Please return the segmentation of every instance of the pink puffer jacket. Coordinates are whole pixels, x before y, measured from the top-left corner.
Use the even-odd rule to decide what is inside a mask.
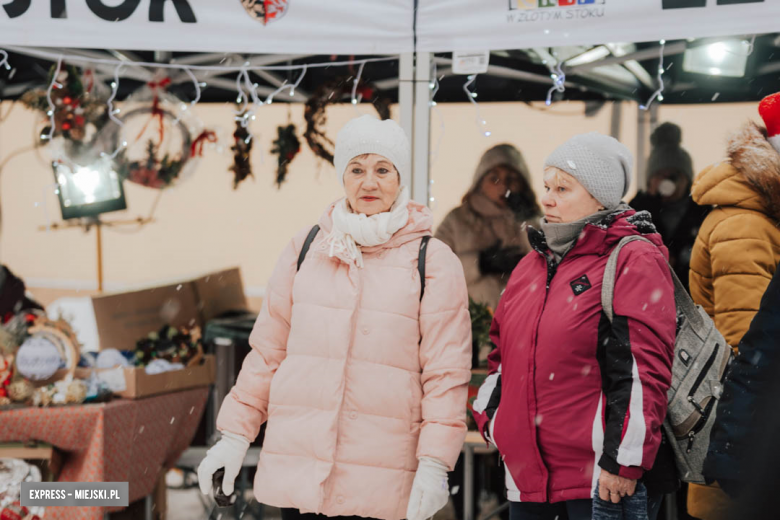
[[[471,338],[466,286],[461,263],[447,246],[433,238],[426,254],[426,290],[421,304],[417,262],[421,237],[431,234],[432,214],[427,208],[411,201],[409,222],[384,245],[362,249],[365,267],[361,269],[343,259],[327,256],[325,238],[332,229],[332,204],[320,220],[321,231],[313,243],[300,270],[296,273],[297,258],[310,228],[301,231],[284,250],[267,287],[267,296],[250,338],[253,349],[247,357],[235,385],[222,404],[216,427],[254,440],[266,418],[268,424],[254,484],[255,498],[262,503],[332,516],[351,515],[393,520],[404,519],[419,456],[433,457],[453,468],[465,439],[467,387],[470,378]]]

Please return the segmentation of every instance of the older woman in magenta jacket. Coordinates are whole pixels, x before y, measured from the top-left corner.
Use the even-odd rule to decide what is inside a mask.
[[[534,251],[525,256],[512,275],[494,317],[490,335],[498,348],[490,355],[490,372],[474,404],[475,417],[484,436],[496,445],[505,464],[511,520],[538,520],[566,515],[570,520],[614,518],[647,519],[649,502],[640,479],[653,466],[661,439],[661,425],[666,413],[676,327],[674,289],[663,243],[646,212],[638,213],[620,201],[630,185],[632,156],[616,139],[595,133],[576,136],[557,148],[545,163],[545,194],[542,199],[545,216],[540,229],[528,232]],[[614,288],[614,318],[611,323],[603,312],[601,296],[603,275],[611,252],[624,237],[641,236],[647,240],[629,243],[619,253]]]
[[[443,242],[432,239],[425,250],[420,241],[431,235],[432,215],[429,209],[410,200],[408,190],[411,157],[408,139],[398,124],[366,116],[350,121],[337,136],[335,164],[347,196],[330,205],[319,220],[319,231],[298,271],[298,258],[311,228],[303,229],[284,250],[267,287],[267,296],[250,338],[253,349],[245,361],[236,384],[223,403],[216,425],[224,437],[211,449],[198,470],[202,492],[209,493],[213,472],[225,467],[224,491],[229,495],[247,449],[265,421],[268,425],[254,483],[257,501],[282,508],[285,520],[320,514],[332,517],[358,516],[391,520],[428,518],[446,504],[448,496],[447,471],[453,468],[465,437],[467,384],[470,378],[471,342],[466,284],[459,260]],[[424,292],[418,268],[421,251],[425,258]]]

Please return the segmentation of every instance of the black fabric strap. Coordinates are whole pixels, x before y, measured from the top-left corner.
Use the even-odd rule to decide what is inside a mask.
[[[310,231],[304,243],[299,255],[297,263],[297,270],[300,270],[301,266],[312,243],[316,236],[320,230],[320,225],[315,225]]]
[[[422,301],[425,289],[426,254],[428,243],[432,237],[430,236],[426,236],[421,239],[418,260],[418,270],[421,284],[420,301]],[[297,265],[297,270],[299,270],[313,241],[320,230],[319,225],[315,225],[311,230],[308,235],[299,254]]]
[[[421,287],[420,298],[421,302],[425,291],[425,285],[426,255],[427,247],[428,243],[432,237],[429,235],[422,238],[420,245],[418,261],[418,270],[420,278]]]

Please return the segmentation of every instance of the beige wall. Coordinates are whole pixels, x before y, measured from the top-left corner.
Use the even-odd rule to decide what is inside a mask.
[[[253,159],[255,176],[233,191],[229,141],[223,154],[208,150],[192,177],[162,194],[153,223],[139,230],[133,227],[104,230],[104,264],[106,289],[117,290],[179,279],[235,265],[241,267],[249,296],[260,296],[278,255],[295,232],[315,223],[326,205],[341,194],[331,166],[317,161],[306,145],[291,166],[287,183],[279,191],[274,187],[275,159],[269,152],[278,125],[287,123],[287,107],[281,104],[264,107],[253,127],[256,138]],[[609,132],[611,114],[609,104],[596,117],[584,118],[582,102],[562,102],[548,109],[543,104],[501,103],[480,105],[481,115],[493,135],[484,138],[476,128],[474,107],[469,103],[439,105],[432,115],[431,148],[436,153],[431,168],[433,208],[437,224],[456,205],[471,182],[472,174],[482,152],[494,144],[509,142],[521,148],[532,171],[537,195],[542,192],[541,169],[545,157],[562,141],[575,134],[590,131]],[[59,206],[50,186],[54,178],[43,151],[40,158],[32,151],[12,158],[0,174],[0,202],[3,214],[0,260],[25,279],[45,302],[57,295],[96,288],[96,247],[94,231],[88,233],[78,230],[38,231],[38,227],[47,224],[46,211],[52,223],[60,220]],[[662,106],[659,120],[671,120],[683,126],[684,145],[691,152],[696,170],[723,158],[726,135],[749,118],[757,119],[755,104]],[[31,144],[36,120],[33,114],[18,105],[0,125],[0,163],[10,154]],[[137,218],[148,213],[158,192],[127,183],[128,211],[106,215],[105,220]],[[225,136],[232,140],[232,104],[196,106],[197,113],[209,127],[221,127]],[[636,147],[636,105],[624,103],[621,140],[634,151]],[[355,114],[353,106],[329,109],[329,134],[334,138],[336,130]],[[292,120],[303,130],[302,105],[292,106]],[[5,102],[0,112],[5,114],[9,107]]]

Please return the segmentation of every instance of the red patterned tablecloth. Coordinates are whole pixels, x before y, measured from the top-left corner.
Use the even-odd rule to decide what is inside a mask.
[[[0,442],[37,440],[49,443],[66,452],[58,481],[83,482],[129,482],[130,503],[153,492],[158,475],[162,468],[172,467],[191,442],[207,401],[208,388],[198,388],[137,400],[118,399],[109,403],[62,407],[28,408],[0,411]],[[102,520],[105,510],[114,511],[118,508],[84,507],[48,507],[44,520]]]

